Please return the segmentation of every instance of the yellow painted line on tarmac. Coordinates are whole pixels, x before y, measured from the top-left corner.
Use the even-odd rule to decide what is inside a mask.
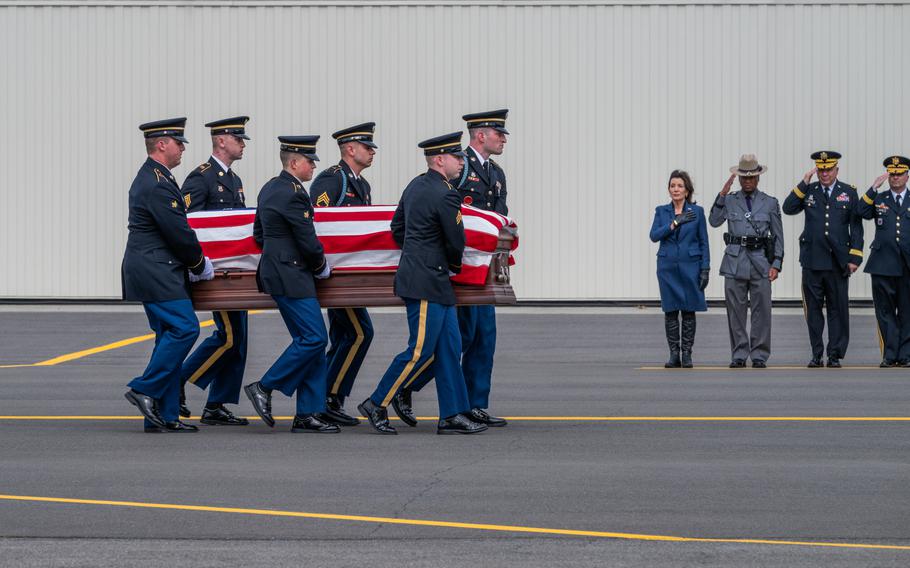
[[[835,417],[813,416],[505,416],[504,418],[510,421],[520,422],[524,421],[531,422],[910,422],[910,416],[853,416]],[[143,420],[142,415],[0,415],[1,421],[122,421]],[[274,416],[275,421],[292,421],[294,416]],[[418,416],[417,420],[432,421],[438,420],[438,416]],[[256,421],[260,420],[258,415],[246,416],[247,419]],[[192,416],[188,420],[200,420],[199,416]],[[390,417],[390,420],[401,420],[396,417]]]
[[[0,365],[0,369],[28,367],[53,366],[63,363],[79,359],[99,353],[108,351],[151,340],[155,338],[155,334],[152,333],[139,336],[128,338],[99,346],[62,355],[36,363],[22,364]],[[200,328],[210,327],[214,325],[214,319],[200,321]],[[250,310],[248,314],[256,314],[261,313],[265,310]]]
[[[220,507],[142,502],[11,495],[0,494],[0,500],[10,501],[139,508],[265,516],[270,517],[285,517],[381,524],[387,524],[502,532],[648,541],[753,544],[780,546],[821,547],[853,549],[890,550],[910,551],[910,546],[861,543],[759,539],[694,537],[567,529],[526,526],[443,521],[423,519],[393,518],[358,515],[350,515],[247,508]]]
[[[818,372],[827,371],[835,372],[841,370],[881,370],[886,371],[900,368],[881,369],[878,365],[862,366],[844,366],[839,369],[822,368],[810,369],[803,365],[802,366],[770,365],[765,368],[755,369],[751,367],[746,367],[731,369],[728,365],[716,366],[696,366],[688,369],[678,368],[666,368],[662,366],[645,366],[637,367],[636,370],[647,371],[687,372],[698,371],[729,371],[734,372],[747,371],[800,370],[805,370]]]

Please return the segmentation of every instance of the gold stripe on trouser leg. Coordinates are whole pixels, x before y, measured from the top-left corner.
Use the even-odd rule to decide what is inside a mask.
[[[804,313],[804,318],[808,324],[808,310],[806,301],[805,296],[805,286],[804,282],[801,282],[801,287],[802,305]]]
[[[402,388],[408,388],[415,382],[418,377],[420,377],[433,362],[435,359],[435,354],[428,359],[426,363],[419,368],[404,385]]]
[[[399,388],[402,383],[410,374],[421,356],[425,339],[426,327],[426,320],[428,308],[428,300],[421,300],[419,313],[418,334],[417,340],[412,357],[396,380],[392,387],[383,400],[381,406],[384,407],[388,406],[392,398]]]
[[[227,311],[218,311],[225,324],[226,339],[225,343],[216,350],[194,374],[189,378],[189,382],[195,384],[198,379],[226,352],[232,348],[234,342],[232,326]]]
[[[348,353],[348,354],[331,388],[331,394],[336,395],[345,376],[349,368],[357,354],[365,338],[364,332],[356,315],[352,308],[344,308],[346,313],[355,329],[356,334],[356,338]]]
[[[880,356],[884,359],[884,346],[885,348],[883,337],[879,323],[876,316],[876,327],[877,335],[880,351]]]

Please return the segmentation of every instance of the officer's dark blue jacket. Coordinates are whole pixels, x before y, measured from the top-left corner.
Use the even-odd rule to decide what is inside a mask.
[[[310,195],[311,203],[317,207],[354,206],[371,205],[371,188],[369,182],[363,177],[356,179],[348,164],[342,160],[340,163],[325,170],[316,177],[310,187]],[[344,194],[342,199],[342,189],[344,189]]]
[[[854,187],[837,180],[832,188],[831,197],[826,199],[822,185],[818,182],[807,184],[803,181],[787,196],[781,208],[785,214],[792,215],[805,212],[804,230],[800,236],[800,264],[804,269],[815,270],[846,270],[849,263],[860,265],[863,260],[864,231],[861,217],[857,211],[860,200]]]
[[[183,184],[182,191],[189,212],[208,210],[238,209],[245,207],[245,198],[241,179],[231,170],[225,172],[214,158],[210,157],[208,161],[200,165],[189,174]]]
[[[201,274],[204,268],[204,259],[201,247],[194,232],[187,223],[185,203],[179,188],[171,173],[160,163],[148,158],[138,172],[129,190],[128,240],[121,268],[123,298],[130,301],[157,302],[189,298],[188,268],[196,274]]]
[[[465,246],[465,236],[459,194],[437,171],[430,170],[410,181],[403,193],[391,223],[392,236],[403,250],[394,282],[395,294],[400,297],[418,300],[425,300],[444,305],[454,305],[456,300],[448,272],[457,273],[461,271],[462,256]]]
[[[286,171],[282,171],[279,176],[273,178],[264,185],[258,196],[258,204],[254,225],[254,240],[263,248],[257,272],[257,281],[260,292],[294,298],[314,298],[316,294],[313,274],[319,274],[325,267],[326,261],[321,244],[317,238],[314,226],[314,212],[305,189],[295,177]]]
[[[872,187],[861,198],[857,211],[863,219],[875,219],[875,236],[870,248],[870,255],[864,271],[870,274],[882,276],[902,276],[905,264],[910,266],[910,214],[905,199],[900,209],[898,209],[889,189],[878,193]],[[905,194],[910,196],[910,191]]]
[[[480,164],[479,156],[473,148],[469,147],[466,151],[467,158],[461,176],[452,182],[458,189],[463,203],[485,210],[493,211],[508,216],[506,177],[503,169],[493,161],[489,159],[489,177]]]

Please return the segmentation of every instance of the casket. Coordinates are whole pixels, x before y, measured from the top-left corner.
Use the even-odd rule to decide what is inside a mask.
[[[316,281],[318,299],[321,307],[370,307],[403,305],[403,301],[394,295],[393,286],[395,270],[371,270],[367,271],[334,271],[328,279]],[[194,308],[201,311],[276,308],[271,296],[258,292],[255,274],[253,270],[217,269],[214,280],[198,282],[191,285],[191,292]],[[458,305],[475,305],[482,304],[507,305],[516,303],[516,298],[510,283],[510,254],[517,240],[517,233],[514,227],[504,226],[499,229],[498,242],[491,261],[484,286],[453,283]]]

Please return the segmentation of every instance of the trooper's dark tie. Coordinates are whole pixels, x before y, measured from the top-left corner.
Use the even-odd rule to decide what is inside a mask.
[[[752,200],[751,195],[746,194],[745,198],[747,207],[750,213],[752,210]]]

